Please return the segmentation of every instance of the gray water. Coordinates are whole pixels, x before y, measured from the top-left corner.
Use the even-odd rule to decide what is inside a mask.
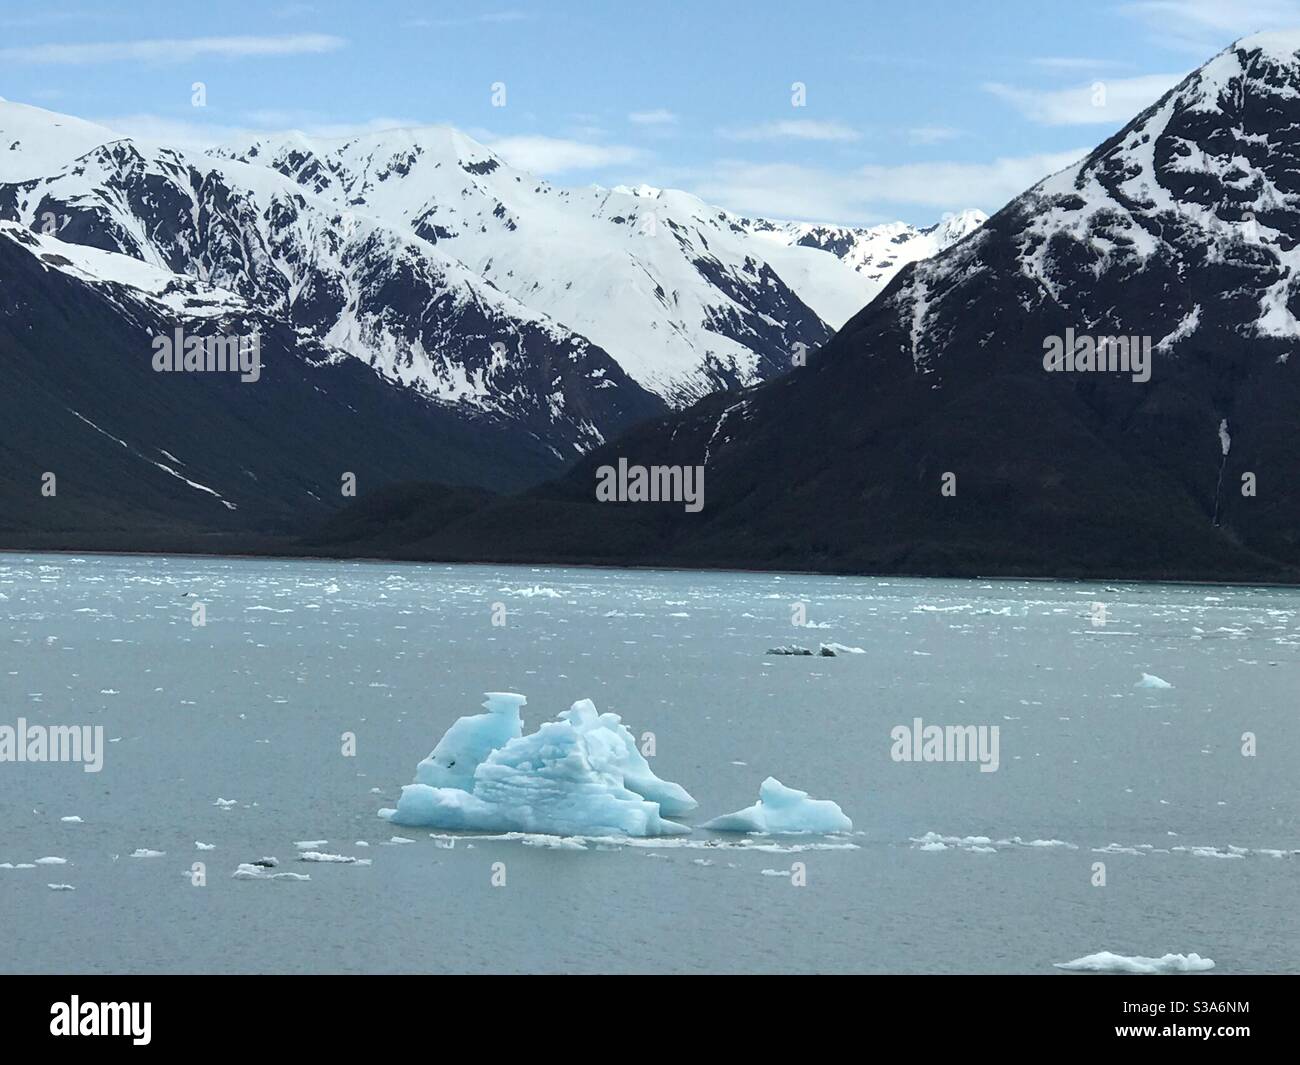
[[[22,556],[0,556],[0,724],[102,724],[106,741],[101,773],[73,764],[0,763],[0,864],[61,856],[67,863],[0,869],[0,972],[1058,972],[1052,965],[1103,950],[1132,955],[1199,952],[1224,972],[1300,972],[1300,708],[1300,592],[1279,589],[1073,584],[183,558]],[[446,728],[491,689],[525,693],[529,727],[585,697],[656,739],[655,772],[685,785],[701,803],[692,823],[752,804],[765,775],[839,803],[856,827],[835,849],[793,849],[809,839],[731,839],[704,831],[671,843],[558,849],[465,836],[453,845],[378,819]],[[918,717],[928,724],[998,725],[1000,765],[894,762],[889,731]],[[310,881],[232,880],[236,866],[269,855]],[[832,658],[768,656],[770,646],[825,642],[864,648]],[[295,841],[324,841],[320,850],[371,859],[368,866],[300,863]],[[800,601],[818,628],[792,628],[790,607]],[[1143,672],[1171,682],[1171,689],[1135,688]],[[1257,755],[1242,756],[1245,732],[1256,736]],[[192,625],[194,602],[205,604],[206,625]],[[355,756],[343,755],[343,733],[356,735]],[[495,603],[505,604],[505,626],[492,625]],[[952,839],[923,850],[926,832]]]

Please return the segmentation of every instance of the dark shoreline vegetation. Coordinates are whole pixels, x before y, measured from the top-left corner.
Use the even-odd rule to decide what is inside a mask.
[[[1000,559],[985,551],[963,565],[953,544],[912,550],[873,565],[823,564],[788,556],[757,560],[735,556],[675,555],[667,542],[654,552],[644,550],[642,537],[671,528],[680,504],[603,504],[536,496],[539,490],[518,496],[499,496],[486,491],[415,482],[385,486],[348,504],[309,535],[250,533],[209,533],[151,528],[44,534],[22,537],[0,531],[0,551],[49,555],[89,554],[372,562],[376,563],[555,566],[601,569],[638,569],[769,574],[950,579],[1156,583],[1285,587],[1300,584],[1300,570],[1276,563],[1229,572],[1223,564],[1198,570],[1175,564],[1146,568],[1115,566],[1102,569],[1065,561],[1030,566],[1016,560],[1010,551]],[[489,531],[499,522],[508,522],[513,534],[492,542]],[[570,536],[567,550],[562,542],[572,522],[586,523],[586,534]],[[658,514],[637,520],[647,509]]]

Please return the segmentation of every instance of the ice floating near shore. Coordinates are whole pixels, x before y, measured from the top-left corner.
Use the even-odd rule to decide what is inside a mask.
[[[512,693],[489,693],[485,705],[489,713],[460,718],[417,769],[416,782],[404,787],[396,809],[380,811],[392,824],[455,830],[538,833],[561,836],[590,835],[660,836],[686,833],[690,830],[665,818],[688,812],[698,804],[681,786],[657,778],[636,746],[634,737],[616,714],[599,714],[591,700],[581,700],[530,735],[523,736],[519,710],[526,698]]]
[[[1150,674],[1144,672],[1135,687],[1145,689],[1171,689],[1173,685],[1157,676]]]
[[[787,787],[773,777],[768,777],[761,784],[758,803],[742,810],[713,819],[702,826],[706,830],[740,832],[783,833],[824,833],[847,832],[852,830],[852,822],[834,801],[811,799],[806,792]]]
[[[1068,971],[1146,974],[1179,973],[1206,971],[1215,967],[1214,961],[1194,953],[1186,954],[1167,954],[1159,958],[1136,956],[1124,956],[1107,951],[1103,951],[1064,963],[1054,963],[1054,967]]]

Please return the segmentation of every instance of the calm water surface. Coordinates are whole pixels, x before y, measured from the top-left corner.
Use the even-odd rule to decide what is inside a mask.
[[[211,972],[746,971],[1036,972],[1098,950],[1147,955],[1199,952],[1224,972],[1300,972],[1300,593],[1288,590],[177,558],[0,555],[0,722],[103,725],[105,766],[0,763],[0,863],[66,862],[0,870],[0,972]],[[453,845],[377,819],[453,719],[476,711],[486,689],[524,692],[530,727],[585,697],[656,739],[655,771],[686,786],[700,802],[695,822],[751,804],[765,775],[838,802],[856,825],[839,849],[792,849],[815,839],[729,839],[703,831],[671,844],[556,849],[464,836]],[[892,761],[890,729],[919,717],[926,723],[999,726],[1001,767]],[[237,865],[268,855],[309,882],[232,880]],[[776,644],[861,646],[866,653],[807,658],[765,655]],[[371,859],[370,866],[297,862],[297,841],[326,841],[319,850]],[[813,627],[792,628],[791,606],[802,601]],[[1171,689],[1135,688],[1144,672],[1166,679]],[[804,863],[806,887],[790,882],[793,863]],[[504,863],[506,885],[492,886],[493,863]],[[206,885],[192,884],[193,863],[205,863]],[[1256,737],[1256,757],[1241,754],[1246,732]],[[205,605],[206,626],[192,625],[194,603]],[[343,756],[344,733],[355,734],[355,756]]]

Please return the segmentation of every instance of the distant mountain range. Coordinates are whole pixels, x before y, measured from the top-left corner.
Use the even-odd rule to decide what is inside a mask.
[[[922,231],[900,224],[867,229],[809,226],[741,218],[680,192],[642,187],[563,189],[512,168],[488,149],[449,127],[394,130],[336,142],[289,134],[197,154],[135,140],[78,119],[0,100],[0,352],[11,374],[0,445],[0,530],[84,543],[107,532],[93,516],[111,512],[122,541],[138,526],[262,534],[322,518],[338,505],[341,474],[368,465],[362,489],[414,476],[505,491],[542,480],[636,424],[722,390],[744,388],[782,374],[822,344],[903,265],[962,238],[984,219],[969,211]],[[179,327],[193,335],[260,335],[267,375],[234,390],[208,375],[153,374],[150,344]],[[113,445],[140,459],[90,487],[71,469],[63,484],[91,493],[77,509],[62,492],[32,510],[33,486],[54,465]],[[180,432],[163,410],[182,399],[191,431]],[[304,454],[275,443],[299,433]],[[143,487],[161,475],[159,496]]]
[[[734,394],[711,396],[587,454],[565,477],[516,497],[474,501],[437,487],[413,486],[352,506],[315,537],[333,551],[425,557],[816,569],[835,571],[1276,580],[1300,578],[1300,210],[1300,31],[1247,37],[1220,53],[1080,161],[1027,190],[972,233],[930,258],[907,265],[801,369]],[[678,503],[597,502],[600,467],[704,467],[704,507],[694,514]],[[841,255],[847,246],[828,233],[826,243]]]

